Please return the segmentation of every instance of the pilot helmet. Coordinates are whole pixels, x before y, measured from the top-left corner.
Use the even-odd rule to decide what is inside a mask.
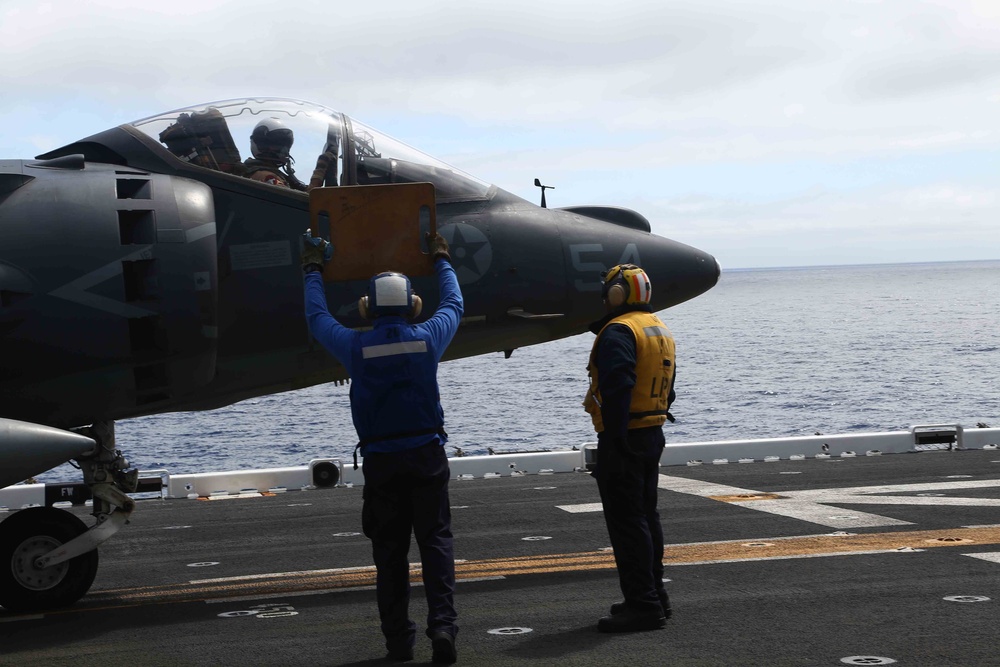
[[[276,160],[282,163],[288,160],[294,137],[292,130],[288,128],[280,121],[274,118],[267,118],[260,121],[254,128],[251,135],[251,151],[254,158]]]
[[[603,274],[602,296],[605,302],[612,308],[617,308],[623,305],[646,305],[650,303],[651,297],[651,285],[648,277],[644,270],[634,264],[621,264],[613,267]]]
[[[396,315],[412,318],[417,317],[421,311],[422,301],[420,297],[414,293],[409,280],[405,275],[395,272],[381,272],[370,279],[368,290],[368,294],[360,299],[358,303],[360,314],[366,319],[371,319],[385,315]]]

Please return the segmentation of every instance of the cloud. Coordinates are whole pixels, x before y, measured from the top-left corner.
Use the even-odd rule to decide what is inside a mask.
[[[52,1],[0,4],[0,112],[8,129],[0,138],[0,157],[27,157],[125,122],[183,106],[252,94],[309,99],[330,106],[535,202],[535,176],[558,187],[547,196],[557,205],[604,203],[632,206],[654,221],[654,228],[706,249],[745,258],[735,263],[746,266],[765,257],[756,242],[812,244],[816,259],[848,225],[853,236],[892,246],[902,223],[924,231],[951,215],[982,234],[984,222],[997,219],[996,202],[987,197],[997,172],[994,155],[1000,146],[1000,6],[990,0],[862,1],[832,0],[674,1],[509,0],[503,3],[469,0],[383,1],[376,7],[359,3],[186,0],[141,5],[129,0]]]
[[[987,259],[1000,257],[1000,237],[995,232],[995,221],[1000,215],[1000,198],[993,188],[940,183],[921,188],[890,189],[883,186],[843,192],[816,190],[781,199],[757,201],[698,196],[646,202],[644,212],[651,221],[653,231],[711,251],[725,267],[804,265],[814,263],[908,262],[950,259]]]
[[[970,53],[930,55],[910,55],[903,59],[882,63],[877,63],[855,76],[851,89],[859,101],[888,100],[934,94],[941,91],[972,86],[981,86],[993,82],[1000,83],[1000,49],[993,51],[981,51]]]

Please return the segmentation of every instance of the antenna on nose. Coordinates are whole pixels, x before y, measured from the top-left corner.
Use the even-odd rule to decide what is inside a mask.
[[[534,182],[534,186],[541,188],[542,193],[541,196],[541,208],[547,208],[546,202],[545,189],[555,189],[554,186],[550,186],[542,185],[539,179],[535,177]]]

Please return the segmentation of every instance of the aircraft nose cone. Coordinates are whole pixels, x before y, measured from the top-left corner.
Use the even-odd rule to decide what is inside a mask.
[[[653,307],[658,310],[673,306],[693,298],[707,291],[717,284],[721,274],[721,266],[714,256],[691,246],[665,238],[656,238],[656,242],[644,250],[643,268],[650,277],[653,295],[652,302]]]

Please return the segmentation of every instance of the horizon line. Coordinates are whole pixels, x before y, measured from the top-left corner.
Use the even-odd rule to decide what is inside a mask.
[[[991,259],[936,260],[904,262],[874,262],[831,264],[799,265],[757,266],[722,268],[722,272],[756,271],[773,270],[793,270],[827,268],[852,268],[886,266],[896,266],[942,264],[977,263],[1000,262],[1000,257]]]

